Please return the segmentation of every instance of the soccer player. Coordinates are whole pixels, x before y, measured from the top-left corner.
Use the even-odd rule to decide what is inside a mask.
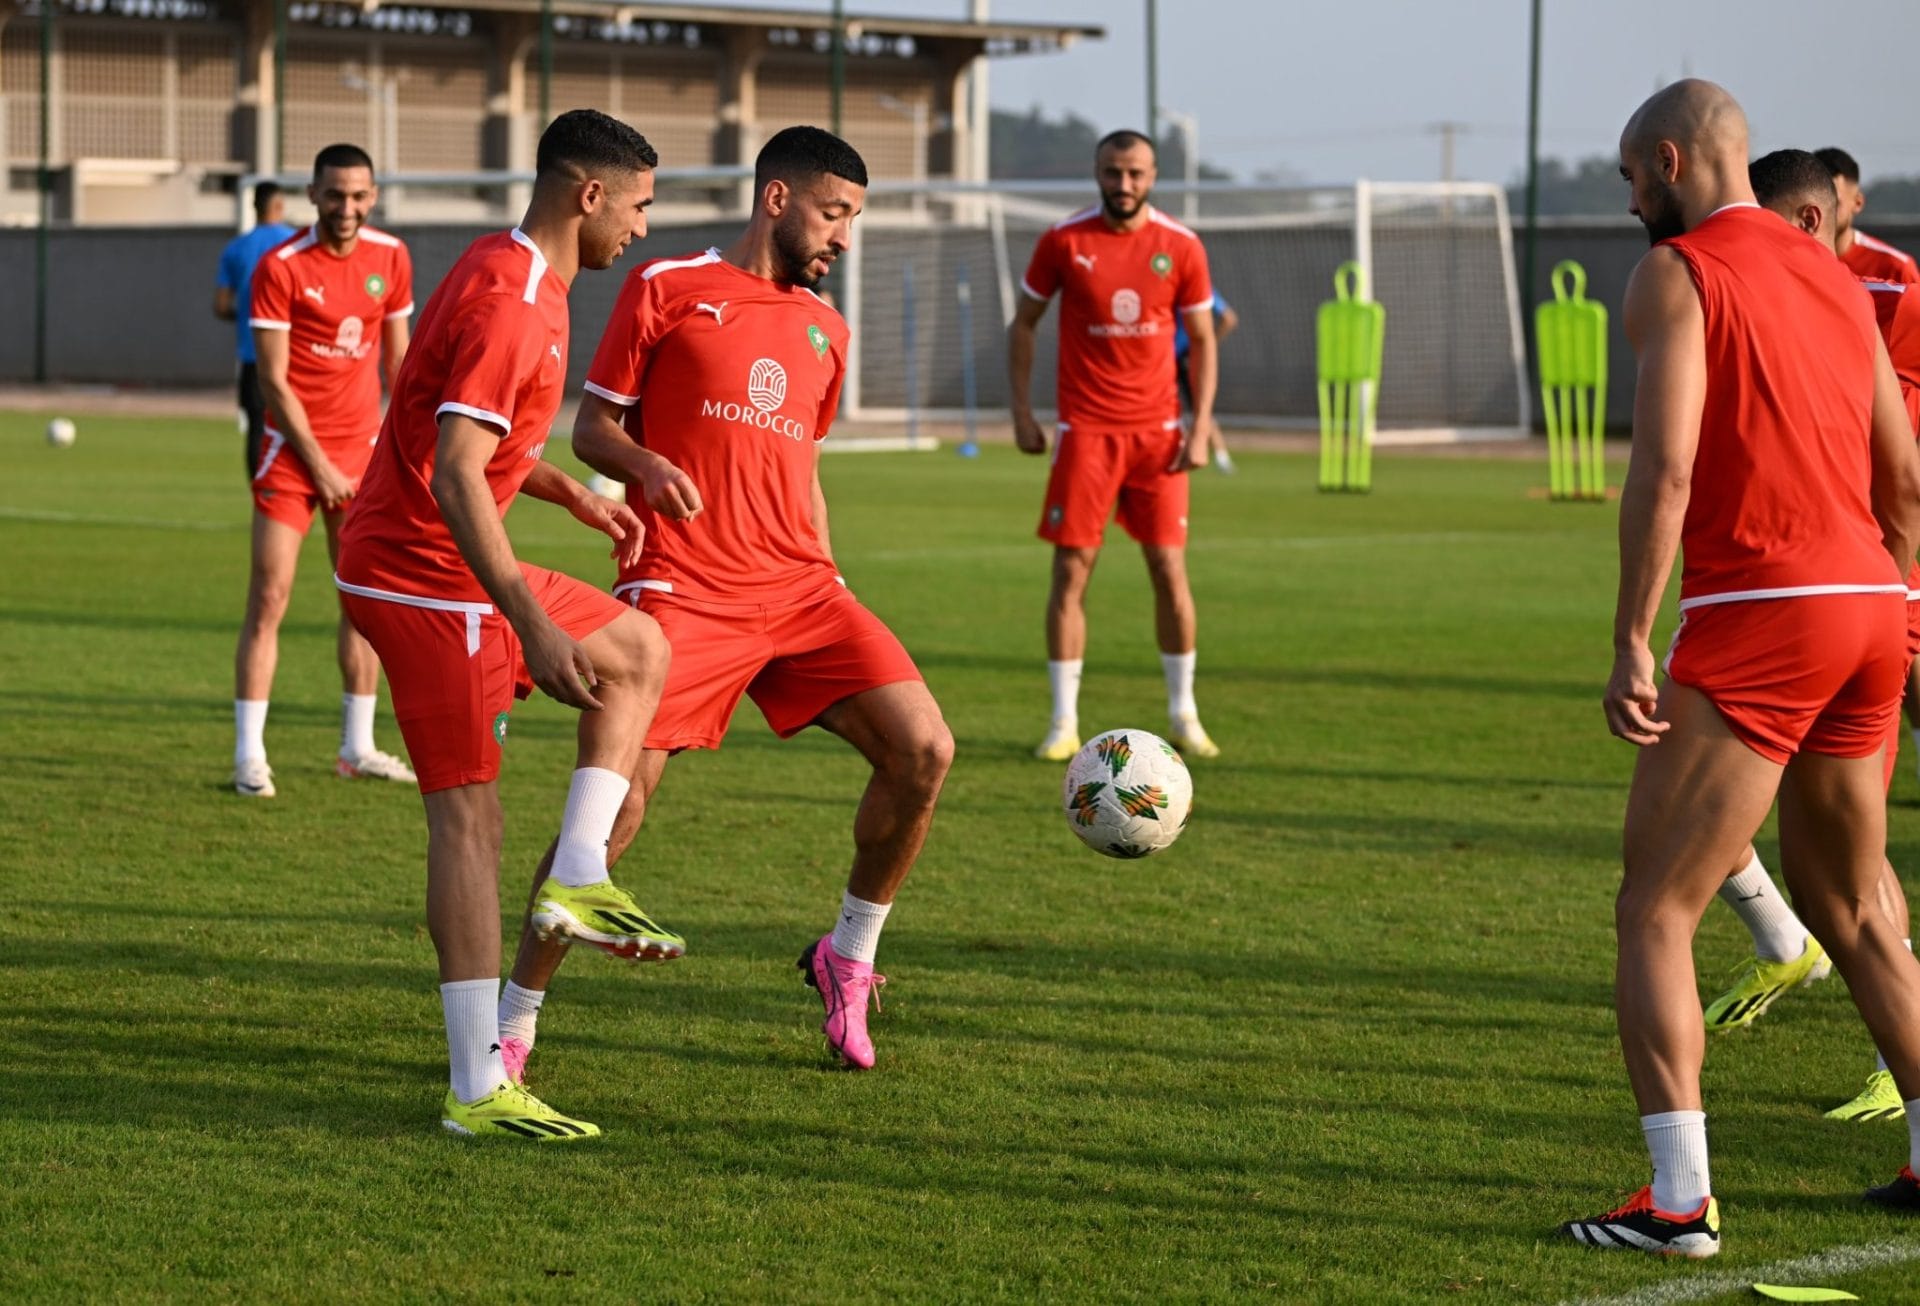
[[[1176,376],[1183,408],[1191,411],[1193,392],[1188,366],[1191,342],[1183,316],[1176,320],[1175,342]],[[1216,343],[1222,343],[1239,326],[1239,315],[1216,288],[1212,310]],[[1212,459],[1215,469],[1223,474],[1234,474],[1235,467],[1223,433],[1216,419],[1209,437],[1212,448]]]
[[[1744,113],[1722,87],[1689,78],[1655,93],[1630,119],[1620,139],[1621,171],[1655,248],[1638,265],[1625,295],[1624,322],[1638,360],[1633,455],[1622,497],[1614,664],[1603,701],[1610,731],[1639,747],[1623,836],[1624,874],[1616,905],[1616,1000],[1622,1047],[1653,1169],[1653,1181],[1615,1211],[1562,1225],[1562,1234],[1588,1245],[1704,1258],[1720,1250],[1720,1218],[1711,1190],[1699,1075],[1705,1040],[1690,946],[1702,912],[1779,794],[1783,863],[1798,902],[1839,968],[1905,1096],[1920,1095],[1920,968],[1874,900],[1886,846],[1882,762],[1906,670],[1906,571],[1920,539],[1920,459],[1870,307],[1855,281],[1826,251],[1752,202]],[[1666,685],[1658,686],[1648,641],[1677,549],[1684,552],[1680,631],[1668,656]],[[1920,1122],[1913,1125],[1909,1167],[1870,1198],[1920,1211]]]
[[[1190,468],[1206,463],[1217,381],[1212,289],[1205,250],[1196,234],[1157,211],[1148,201],[1157,175],[1154,147],[1146,135],[1122,129],[1100,140],[1094,167],[1102,201],[1056,224],[1035,245],[1009,335],[1011,406],[1016,444],[1024,453],[1043,454],[1049,445],[1030,403],[1036,328],[1054,294],[1062,296],[1057,387],[1058,431],[1038,535],[1054,545],[1046,630],[1053,705],[1051,725],[1035,756],[1049,760],[1068,760],[1080,747],[1077,712],[1086,638],[1084,597],[1103,542],[1107,519],[1113,515],[1142,548],[1155,597],[1156,632],[1167,686],[1171,741],[1189,755],[1214,758],[1220,751],[1202,728],[1194,698],[1196,618],[1186,567]],[[1189,429],[1182,431],[1172,340],[1176,318],[1184,322],[1191,341],[1188,365],[1194,399]]]
[[[247,607],[236,650],[234,789],[243,796],[270,798],[276,793],[263,736],[284,618],[302,545],[317,509],[324,518],[330,553],[337,557],[340,521],[371,455],[380,427],[381,371],[390,390],[408,346],[412,296],[411,262],[404,243],[365,221],[379,198],[371,159],[358,146],[337,143],[318,152],[308,193],[318,212],[316,223],[262,256],[252,275],[249,319],[266,407],[265,440],[253,473],[254,506]],[[344,688],[336,774],[412,783],[416,777],[403,761],[378,749],[372,733],[380,668],[374,653],[342,611],[336,648]]]
[[[669,950],[641,937],[654,927],[608,876],[604,848],[658,696],[669,653],[655,622],[581,581],[516,561],[502,518],[519,491],[567,508],[578,520],[609,535],[623,561],[637,555],[644,536],[631,510],[594,494],[540,458],[566,385],[570,285],[582,268],[607,268],[645,231],[657,155],[634,129],[590,109],[555,118],[539,140],[533,195],[520,227],[474,241],[435,290],[395,389],[371,466],[342,531],[337,582],[350,615],[385,660],[400,728],[418,768],[427,821],[427,914],[439,961],[451,1077],[441,1122],[453,1133],[564,1141],[600,1134],[597,1126],[561,1115],[509,1080],[497,1021],[501,944],[497,898],[503,819],[496,783],[512,702],[536,687],[580,712],[577,755],[551,878],[540,905],[541,929],[586,940],[620,956],[657,955]]]
[[[1707,1029],[1718,1032],[1751,1023],[1792,986],[1824,977],[1830,968],[1823,951],[1770,879],[1751,845],[1718,895],[1739,915],[1752,936],[1755,950],[1735,984],[1704,1010]],[[1835,252],[1837,194],[1826,164],[1812,153],[1781,149],[1754,161],[1748,169],[1756,200]],[[1909,298],[1905,285],[1869,281],[1866,286],[1874,301],[1879,328],[1906,403],[1910,426],[1920,427],[1920,298]],[[1904,1116],[1900,1095],[1882,1057],[1857,1097],[1827,1113],[1829,1119],[1867,1122]],[[1910,950],[1909,907],[1890,864],[1882,867],[1880,902]],[[1908,574],[1908,658],[1920,648],[1920,566],[1916,566]],[[1889,786],[1898,760],[1898,731],[1888,741],[1884,773]],[[1910,669],[1908,701],[1910,711],[1914,701]]]
[[[800,955],[800,973],[821,995],[828,1048],[850,1067],[867,1070],[876,1062],[865,1009],[883,979],[873,967],[883,923],[924,842],[952,755],[952,736],[913,661],[887,627],[846,589],[832,558],[818,451],[834,417],[845,374],[848,327],[813,291],[849,246],[868,182],[864,161],[849,144],[817,127],[789,127],[770,137],[755,159],[755,207],[745,231],[723,251],[652,261],[629,273],[591,365],[573,433],[574,451],[590,466],[635,488],[648,534],[643,557],[622,562],[614,592],[658,621],[674,651],[665,690],[608,851],[615,860],[636,833],[669,758],[683,749],[717,749],[743,692],[782,739],[816,725],[848,741],[873,767],[853,821],[855,856],[835,926]],[[507,1045],[521,1064],[533,1044],[537,1013],[562,953],[528,928],[502,1006]]]
[[[265,430],[265,410],[257,373],[256,352],[249,320],[251,276],[261,255],[286,240],[296,230],[284,222],[285,200],[279,184],[265,180],[255,186],[252,201],[257,226],[228,242],[220,256],[213,307],[216,318],[236,323],[236,353],[239,365],[238,402],[247,423],[245,472],[250,480],[257,469]]]
[[[1814,153],[1830,170],[1838,197],[1836,232],[1838,252],[1846,266],[1861,278],[1904,284],[1920,282],[1920,269],[1911,255],[1856,228],[1853,221],[1865,204],[1858,163],[1848,152],[1837,147],[1826,147]]]

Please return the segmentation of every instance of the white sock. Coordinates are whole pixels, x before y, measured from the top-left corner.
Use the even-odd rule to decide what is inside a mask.
[[[1805,949],[1808,932],[1774,884],[1756,853],[1747,867],[1727,879],[1718,891],[1719,897],[1736,912],[1751,934],[1756,953],[1761,959],[1778,962],[1797,959]]]
[[[1083,658],[1056,661],[1048,660],[1048,672],[1052,695],[1052,722],[1077,725],[1077,703],[1083,668]]]
[[[502,1039],[510,1037],[519,1038],[530,1046],[534,1043],[538,1013],[546,995],[544,991],[525,990],[510,979],[502,987],[498,1009],[498,1023]]]
[[[1642,1116],[1640,1120],[1653,1168],[1652,1200],[1658,1209],[1677,1214],[1692,1213],[1710,1194],[1707,1142],[1704,1111],[1673,1111]]]
[[[605,768],[583,767],[573,773],[551,876],[561,884],[577,888],[609,879],[606,860],[612,827],[631,785],[625,777]]]
[[[499,985],[498,979],[477,979],[444,983],[440,986],[449,1048],[450,1080],[455,1097],[463,1103],[476,1101],[507,1081],[499,1044],[500,1038],[497,1008]]]
[[[832,933],[831,944],[833,951],[843,959],[871,964],[875,959],[879,937],[892,904],[876,904],[859,898],[848,892],[843,895],[843,909]]]
[[[1197,716],[1193,687],[1197,651],[1182,653],[1160,653],[1167,689],[1169,718],[1176,721]]]
[[[1875,1068],[1876,1072],[1888,1070],[1889,1068],[1883,1054],[1876,1049],[1876,1055]],[[1912,949],[1912,939],[1903,939],[1903,944],[1911,953]]]
[[[266,756],[264,741],[264,727],[268,712],[269,700],[246,700],[234,699],[236,738],[234,757],[236,765],[252,759],[264,760]]]
[[[377,695],[342,694],[343,711],[340,756],[349,759],[365,757],[376,751],[373,732]]]

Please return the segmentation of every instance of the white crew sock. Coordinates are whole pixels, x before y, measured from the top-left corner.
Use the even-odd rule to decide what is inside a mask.
[[[1047,665],[1052,695],[1052,723],[1077,725],[1077,704],[1083,669],[1083,658],[1054,661],[1050,659]]]
[[[1756,853],[1745,868],[1725,881],[1718,891],[1719,898],[1735,911],[1750,932],[1757,955],[1764,960],[1779,962],[1799,958],[1805,949],[1808,932],[1774,884]]]
[[[264,741],[264,727],[268,712],[269,700],[247,700],[235,699],[234,703],[236,739],[234,756],[236,765],[252,759],[264,760],[266,756]]]
[[[1884,1057],[1876,1047],[1876,1057],[1875,1068],[1876,1072],[1889,1069]],[[1912,939],[1903,939],[1903,944],[1910,953],[1912,950]]]
[[[1191,650],[1185,653],[1161,653],[1168,697],[1168,711],[1170,719],[1176,721],[1197,716],[1193,685],[1197,652]]]
[[[510,1037],[519,1038],[530,1046],[535,1042],[538,1013],[546,995],[544,991],[525,990],[510,979],[502,987],[498,1009],[498,1019],[500,1034],[503,1039]]]
[[[1652,1196],[1656,1209],[1676,1214],[1691,1214],[1710,1194],[1710,1187],[1705,1116],[1703,1111],[1673,1111],[1642,1116],[1640,1120],[1653,1168]]]
[[[451,1087],[457,1099],[466,1104],[485,1096],[507,1080],[499,1046],[500,1038],[497,1008],[499,988],[498,979],[476,979],[444,983],[440,986],[448,1040]]]
[[[373,732],[377,695],[342,694],[343,711],[340,756],[350,760],[368,756],[376,751]]]
[[[871,964],[875,959],[879,938],[892,904],[876,904],[859,898],[848,892],[843,895],[843,909],[832,933],[831,946],[834,952],[843,959]]]
[[[631,785],[627,778],[605,768],[585,767],[574,770],[551,874],[560,884],[577,888],[609,879],[606,860],[612,827]]]

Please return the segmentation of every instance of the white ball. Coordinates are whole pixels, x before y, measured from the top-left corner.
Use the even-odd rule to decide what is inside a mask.
[[[588,489],[595,494],[619,502],[625,502],[628,487],[624,483],[596,473],[586,483]]]
[[[77,429],[73,421],[64,417],[56,417],[50,420],[46,428],[46,439],[50,445],[64,448],[72,445],[76,440]]]
[[[1131,859],[1152,855],[1172,845],[1184,829],[1190,813],[1193,792],[1190,772],[1177,751],[1162,738],[1140,729],[1121,729],[1103,733],[1088,741],[1068,764],[1063,791],[1063,811],[1070,829],[1088,846],[1108,856]]]

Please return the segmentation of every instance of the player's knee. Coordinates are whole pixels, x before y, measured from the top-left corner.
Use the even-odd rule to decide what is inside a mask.
[[[256,574],[249,588],[247,611],[247,621],[254,626],[275,626],[282,620],[289,606],[291,594],[291,580],[282,576]]]
[[[608,680],[632,684],[659,683],[664,680],[671,658],[671,648],[655,619],[637,610],[628,610],[604,629],[608,650],[604,667],[596,660],[596,671]]]
[[[930,801],[938,794],[951,767],[955,748],[951,731],[936,712],[903,734],[895,745],[889,768],[908,789],[924,801]]]
[[[1665,934],[1678,930],[1690,934],[1698,920],[1698,914],[1689,912],[1688,906],[1675,893],[1628,874],[1615,897],[1615,927],[1622,936],[1633,935],[1642,937]]]

